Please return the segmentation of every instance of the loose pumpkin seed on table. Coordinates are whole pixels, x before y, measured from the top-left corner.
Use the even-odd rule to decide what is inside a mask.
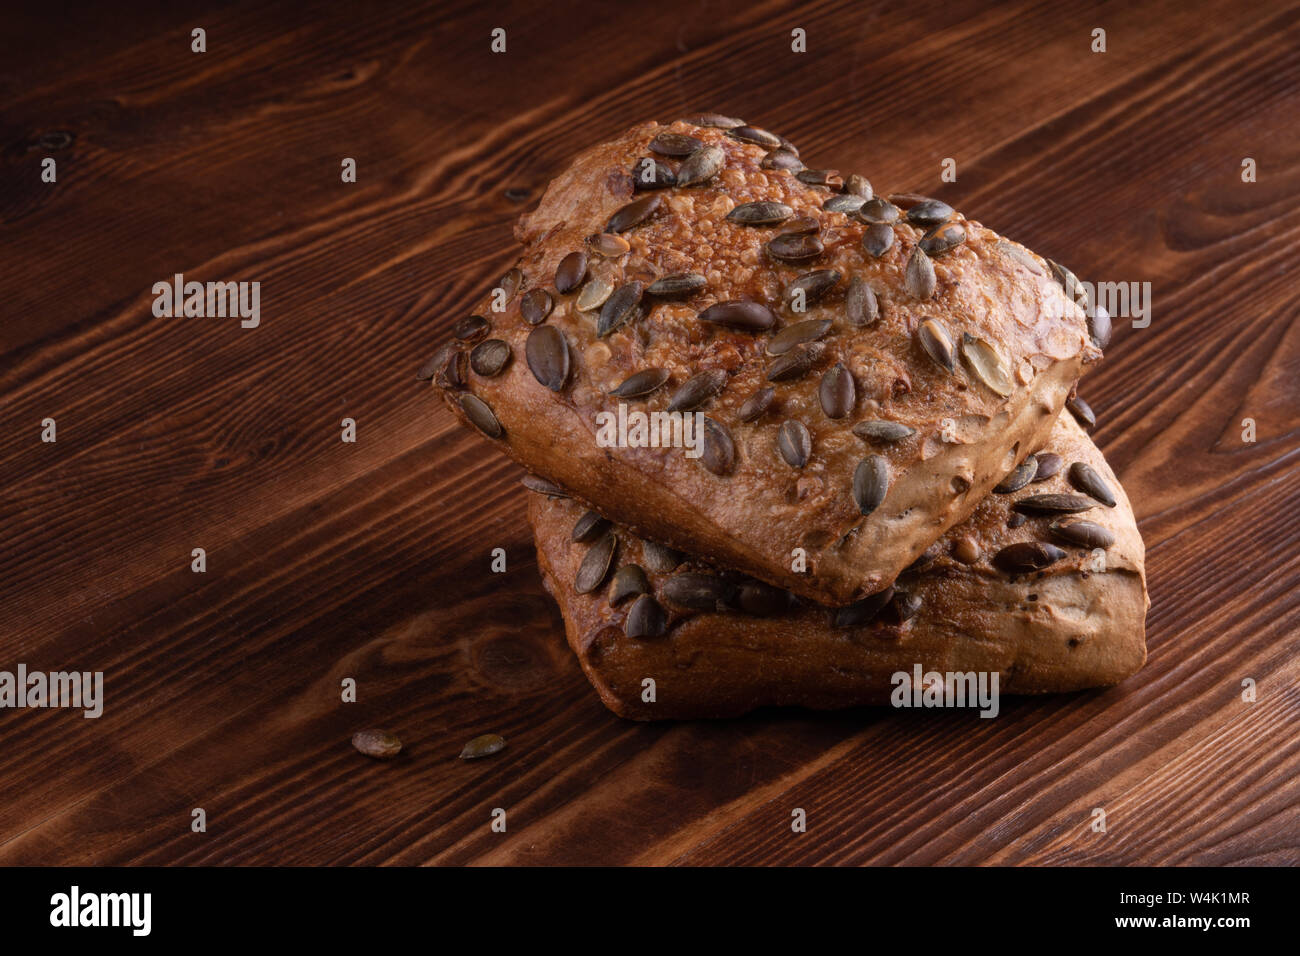
[[[354,748],[362,754],[377,759],[386,760],[395,758],[402,749],[402,742],[397,736],[387,731],[375,729],[361,730],[354,734],[351,741]]]
[[[497,734],[490,733],[477,736],[466,743],[459,754],[459,758],[465,760],[478,759],[496,754],[505,748],[506,742],[504,738]]]

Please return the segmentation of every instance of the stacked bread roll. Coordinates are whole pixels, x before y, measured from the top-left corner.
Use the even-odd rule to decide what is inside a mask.
[[[993,675],[1000,693],[1051,692],[1114,684],[1139,668],[1145,659],[1144,547],[1123,490],[1079,422],[1092,418],[1074,386],[1109,338],[1109,317],[1091,303],[1072,274],[932,199],[913,195],[877,196],[865,177],[806,167],[787,139],[728,117],[707,113],[664,125],[648,122],[579,155],[515,229],[524,254],[422,369],[457,415],[529,469],[530,515],[545,583],[560,605],[570,645],[607,707],[637,719],[730,716],[767,704],[830,708],[894,700],[901,674]]]

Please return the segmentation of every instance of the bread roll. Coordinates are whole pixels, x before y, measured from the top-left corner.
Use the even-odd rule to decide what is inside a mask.
[[[1046,437],[1083,368],[1099,356],[1082,311],[1041,258],[935,201],[912,196],[881,200],[863,178],[806,168],[783,139],[722,117],[704,116],[662,125],[647,122],[578,155],[515,229],[524,250],[518,263],[456,328],[454,337],[420,371],[439,385],[452,411],[530,469],[632,531],[822,603],[843,606],[888,585],[947,530],[970,516],[995,483]],[[635,413],[701,413],[673,437],[699,439],[692,454],[680,447],[636,447]],[[608,445],[620,416],[634,426],[623,445]]]
[[[816,606],[737,574],[665,552],[624,530],[588,520],[574,542],[574,528],[587,510],[576,501],[532,494],[529,511],[544,581],[560,605],[569,644],[606,705],[620,716],[642,719],[734,716],[764,705],[797,705],[821,709],[890,702],[899,687],[894,674],[921,672],[997,674],[999,693],[1020,694],[1069,691],[1117,683],[1140,668],[1145,659],[1144,619],[1147,606],[1143,546],[1127,497],[1099,452],[1069,414],[1060,417],[1045,446],[1008,484],[1017,490],[988,495],[965,522],[950,531],[880,599],[837,610]],[[617,544],[596,586],[582,594],[574,588],[587,561],[585,588],[596,578],[608,534]],[[1056,465],[1049,452],[1061,456],[1054,476],[1029,482],[1029,473]],[[646,677],[654,680],[654,703],[643,701]],[[1053,507],[1085,509],[1056,515],[1042,512]],[[1080,489],[1114,501],[1111,508]]]

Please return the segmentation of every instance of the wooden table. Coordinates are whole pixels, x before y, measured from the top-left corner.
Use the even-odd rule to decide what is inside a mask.
[[[1300,6],[1281,2],[1008,3],[659,3],[648,5],[363,4],[140,3],[125,11],[96,4],[30,5],[7,13],[0,93],[3,324],[0,328],[0,667],[104,672],[104,716],[54,709],[0,710],[0,863],[1280,864],[1298,862],[1300,555],[1300,216]],[[516,468],[457,426],[413,373],[480,292],[514,260],[511,224],[577,149],[648,117],[667,121],[692,109],[719,109],[785,133],[817,164],[866,173],[880,190],[929,192],[1094,280],[1152,283],[1152,323],[1142,330],[1121,319],[1106,361],[1082,390],[1100,415],[1096,436],[1132,497],[1150,553],[1149,664],[1125,685],[1103,692],[1004,701],[1000,720],[953,712],[767,712],[731,722],[636,725],[607,714],[580,674],[538,576]],[[179,273],[194,281],[260,281],[261,319],[154,317],[152,286]],[[396,762],[372,762],[351,749],[349,735],[366,726],[391,727],[406,744]],[[489,730],[509,738],[505,752],[474,763],[456,759],[463,742]],[[508,573],[488,573],[494,547],[508,552]],[[808,53],[791,52],[791,29],[806,29]],[[507,53],[488,49],[496,26],[507,28]],[[791,833],[792,809],[807,811],[808,833]],[[939,181],[943,158],[957,160],[957,182]],[[343,158],[356,159],[357,182],[340,181]],[[1243,158],[1257,160],[1258,182],[1242,182]],[[496,807],[508,810],[505,834],[489,828]],[[191,52],[193,28],[206,30],[206,53]],[[1106,29],[1107,53],[1090,51],[1096,27]],[[347,677],[357,680],[357,702],[340,701]],[[193,548],[206,550],[206,572],[191,571]],[[343,419],[356,421],[356,442],[341,441]]]

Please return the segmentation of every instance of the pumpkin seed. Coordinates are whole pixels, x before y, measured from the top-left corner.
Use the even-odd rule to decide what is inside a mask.
[[[771,387],[761,387],[753,392],[743,403],[738,412],[738,419],[743,422],[751,422],[762,416],[772,405],[775,395],[775,390]]]
[[[952,340],[945,326],[936,319],[926,319],[919,326],[917,332],[917,340],[923,350],[934,362],[950,372],[954,370],[955,366]]]
[[[610,392],[611,395],[626,398],[640,397],[649,394],[662,386],[668,380],[670,373],[667,369],[659,368],[647,368],[633,374],[623,381],[620,385]]]
[[[698,373],[686,381],[676,390],[671,398],[666,410],[672,412],[694,410],[722,390],[726,383],[727,373],[722,369],[709,369]]]
[[[1010,370],[1004,358],[991,344],[968,333],[964,333],[961,342],[961,356],[967,367],[976,378],[999,396],[1006,397],[1012,393],[1013,387]]]
[[[1041,542],[1023,542],[1008,546],[1000,550],[992,559],[995,566],[1010,574],[1025,574],[1041,570],[1065,557],[1065,552],[1053,545]]]
[[[741,204],[733,208],[725,217],[728,221],[748,226],[761,226],[778,224],[787,220],[793,216],[793,208],[780,202],[759,201]]]
[[[460,759],[477,759],[498,753],[507,745],[504,738],[496,734],[484,734],[470,740],[463,748],[459,756]]]
[[[1094,303],[1093,308],[1089,310],[1085,316],[1089,338],[1096,347],[1104,350],[1109,344],[1112,333],[1112,321],[1109,313],[1100,303]]]
[[[809,216],[800,216],[788,221],[778,229],[777,235],[782,236],[788,235],[793,236],[816,234],[820,229],[820,224],[818,220]]]
[[[609,571],[617,545],[617,537],[611,532],[607,531],[598,541],[589,548],[582,561],[575,577],[574,588],[577,593],[584,594],[594,591],[602,584]]]
[[[867,200],[863,197],[846,192],[829,197],[822,205],[823,210],[830,212],[838,212],[848,214],[854,213]]]
[[[626,253],[631,249],[628,241],[622,237],[612,233],[596,233],[589,236],[585,241],[591,251],[605,258],[616,258]]]
[[[520,303],[520,315],[529,325],[539,325],[548,317],[553,308],[553,299],[545,289],[538,288],[531,290],[524,295]]]
[[[591,543],[608,531],[611,525],[608,519],[594,511],[586,511],[577,521],[571,530],[571,540],[575,543]]]
[[[563,335],[555,326],[543,325],[535,327],[528,335],[525,345],[525,353],[528,366],[538,382],[553,392],[562,391],[570,375],[570,351]]]
[[[907,264],[905,274],[905,289],[914,297],[921,300],[927,300],[934,294],[937,282],[934,268],[929,257],[921,251],[919,247],[913,249]]]
[[[971,536],[963,536],[953,543],[951,553],[956,560],[968,565],[974,564],[980,559],[982,552],[979,546]]]
[[[852,491],[854,501],[863,515],[870,515],[884,500],[889,488],[890,478],[888,461],[881,455],[870,455],[859,463],[853,476]]]
[[[402,743],[396,735],[386,731],[375,729],[358,731],[352,737],[351,742],[355,749],[364,755],[377,759],[391,759],[397,756],[402,748]]]
[[[441,370],[446,364],[450,357],[457,349],[455,343],[446,343],[438,348],[429,359],[424,362],[416,372],[416,381],[425,381],[433,378],[434,374]]]
[[[817,235],[801,235],[783,234],[777,236],[768,242],[765,247],[769,256],[778,261],[796,264],[815,258],[824,252],[824,244]]]
[[[915,430],[900,423],[884,420],[864,420],[854,425],[852,430],[855,435],[865,440],[889,443],[905,439],[915,434]]]
[[[624,627],[625,633],[629,638],[638,639],[655,638],[663,636],[667,631],[667,616],[661,605],[650,594],[643,594],[635,600],[628,613]]]
[[[1096,523],[1084,520],[1067,522],[1057,521],[1051,523],[1048,528],[1054,536],[1062,542],[1090,549],[1097,548],[1107,549],[1113,546],[1116,539],[1114,534],[1109,530]]]
[[[1029,484],[1033,479],[1038,467],[1038,463],[1035,455],[1030,455],[1021,463],[1000,483],[994,487],[993,492],[1001,494],[1009,494],[1020,490]]]
[[[444,387],[459,389],[466,387],[467,383],[467,376],[466,371],[467,365],[465,352],[453,350],[446,354],[446,361],[435,377],[435,383]]]
[[[857,217],[863,222],[869,225],[891,225],[899,220],[901,213],[898,207],[886,199],[876,197],[866,201],[856,212]]]
[[[1088,311],[1090,301],[1086,290],[1072,271],[1051,259],[1046,259],[1054,277],[1070,299]]]
[[[785,300],[788,304],[794,301],[799,290],[803,291],[803,301],[804,305],[816,303],[840,282],[841,275],[838,271],[831,269],[823,269],[804,273],[797,277],[785,290]]]
[[[1044,274],[1040,266],[1029,252],[1018,244],[1005,240],[999,240],[995,245],[995,249],[999,253],[1015,260],[1035,274],[1040,275]]]
[[[707,417],[703,417],[703,439],[700,460],[703,466],[714,475],[723,476],[729,473],[734,463],[735,451],[734,444],[728,430],[722,425]]]
[[[747,580],[738,584],[732,602],[737,610],[748,615],[760,617],[770,617],[786,612],[794,605],[794,599],[791,593],[783,589],[764,584],[760,582]]]
[[[906,220],[911,224],[928,227],[935,226],[952,218],[956,213],[950,205],[938,200],[926,198],[907,208]]]
[[[1096,426],[1096,416],[1088,403],[1080,397],[1076,396],[1066,401],[1066,407],[1086,431],[1090,431]]]
[[[650,570],[661,573],[667,573],[676,569],[685,558],[683,553],[667,546],[651,541],[642,541],[642,559]]]
[[[865,177],[858,174],[852,174],[845,180],[845,192],[852,195],[861,197],[865,200],[871,200],[874,196],[871,184]]]
[[[720,172],[725,162],[725,155],[722,149],[716,146],[707,146],[688,156],[678,168],[676,179],[678,187],[691,187],[703,184]]]
[[[853,326],[862,327],[874,325],[881,315],[877,298],[872,288],[861,275],[855,275],[850,282],[845,301],[845,308],[848,319]]]
[[[1100,502],[1107,507],[1116,507],[1117,502],[1113,493],[1101,475],[1091,466],[1084,462],[1075,462],[1070,467],[1068,474],[1069,481],[1077,489]]]
[[[458,321],[452,328],[453,338],[463,342],[471,341],[487,333],[490,329],[490,325],[487,319],[480,315],[471,315]]]
[[[661,204],[661,197],[655,193],[636,200],[624,206],[614,213],[606,225],[605,231],[611,233],[621,233],[645,222],[658,210]]]
[[[935,226],[924,235],[918,245],[929,257],[937,257],[943,255],[965,242],[967,235],[965,227],[961,221],[948,221]]]
[[[1036,483],[1049,479],[1059,473],[1063,465],[1063,460],[1060,455],[1050,452],[1040,452],[1036,454],[1037,464],[1037,469],[1032,481]]]
[[[730,300],[712,305],[699,314],[699,319],[703,322],[736,330],[750,332],[761,332],[769,329],[776,323],[776,316],[769,308],[761,303],[741,300]]]
[[[915,193],[896,193],[888,195],[888,199],[902,210],[907,210],[919,203],[927,201],[930,197]]]
[[[808,185],[824,187],[836,191],[843,189],[843,180],[837,169],[809,169],[805,168],[796,173],[796,179]]]
[[[721,114],[709,112],[695,114],[684,121],[696,126],[711,128],[717,128],[725,130],[733,129],[745,125],[744,121]]]
[[[672,603],[684,608],[703,611],[724,611],[728,609],[735,592],[735,584],[717,575],[692,572],[684,572],[672,576],[665,581],[662,588],[662,596]]]
[[[567,499],[571,496],[564,489],[550,481],[539,476],[528,473],[521,480],[521,484],[531,491],[542,494],[554,499]]]
[[[610,606],[616,606],[637,595],[648,594],[650,590],[650,585],[644,570],[635,564],[629,564],[621,567],[616,571],[611,582],[608,599]]]
[[[559,264],[556,271],[554,282],[557,292],[567,294],[579,288],[586,277],[588,264],[587,255],[584,250],[577,250],[566,255]]]
[[[770,149],[775,149],[781,147],[783,143],[781,138],[763,129],[746,125],[729,129],[728,135],[743,142],[755,144]]]
[[[498,282],[495,287],[503,291],[506,303],[512,300],[524,283],[525,277],[521,270],[517,268],[512,268],[506,272]]]
[[[502,437],[504,431],[499,421],[490,407],[476,396],[470,393],[466,393],[460,396],[460,404],[464,413],[471,423],[487,437],[495,439]]]
[[[792,419],[783,422],[778,431],[777,442],[779,451],[783,459],[793,468],[803,468],[811,455],[811,436],[806,426],[800,421]]]
[[[1019,500],[1012,506],[1015,511],[1031,515],[1045,515],[1078,513],[1095,507],[1095,501],[1079,495],[1046,493],[1034,495]]]
[[[937,542],[930,546],[914,561],[904,569],[904,573],[921,573],[929,570],[942,554],[942,549]]]
[[[856,399],[856,389],[854,379],[845,365],[841,362],[834,365],[823,374],[819,389],[819,400],[822,408],[827,417],[833,420],[845,418],[852,412]]]
[[[611,286],[597,278],[591,278],[583,287],[576,300],[576,307],[581,311],[589,311],[601,306],[607,301],[613,290]]]
[[[877,593],[863,598],[847,606],[835,609],[832,614],[832,623],[834,627],[841,628],[860,626],[870,623],[893,598],[894,590],[892,585]]]
[[[657,161],[651,157],[643,157],[634,165],[632,173],[634,191],[645,192],[673,187],[677,184],[676,177],[671,168]]]
[[[489,339],[479,344],[471,351],[469,359],[470,366],[476,374],[485,377],[492,377],[500,373],[508,364],[512,355],[510,347],[505,341],[498,339]]]
[[[766,349],[767,355],[774,356],[785,354],[797,346],[820,339],[830,330],[833,324],[831,320],[817,319],[808,319],[791,324],[780,331],[769,340]]]
[[[648,286],[646,290],[647,294],[663,298],[683,297],[691,295],[703,289],[707,284],[707,278],[699,273],[688,272],[673,274],[659,278]]]
[[[870,225],[863,233],[861,243],[864,253],[874,258],[881,258],[892,246],[896,235],[891,225],[878,223]]]
[[[917,595],[913,593],[896,589],[892,598],[883,610],[883,619],[885,623],[895,626],[900,626],[917,614],[922,604],[922,599]]]
[[[649,149],[657,154],[672,157],[685,157],[704,147],[704,143],[695,137],[678,133],[667,132],[658,134],[649,144]]]
[[[762,168],[788,171],[797,173],[805,167],[797,154],[787,149],[778,148],[768,153],[760,163]]]
[[[602,306],[597,325],[596,333],[598,338],[606,337],[636,318],[640,310],[640,305],[645,288],[642,282],[634,280],[617,287]]]
[[[814,342],[795,347],[780,356],[768,366],[766,377],[768,381],[786,381],[798,378],[809,372],[824,353],[825,347],[821,342]]]

